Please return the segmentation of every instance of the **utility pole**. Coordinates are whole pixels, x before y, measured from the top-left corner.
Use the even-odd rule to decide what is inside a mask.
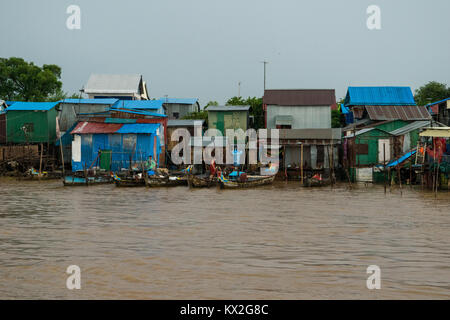
[[[264,64],[264,92],[266,89],[266,66],[268,63],[268,62],[264,60],[265,61],[262,61],[260,62]]]
[[[241,83],[239,80],[238,85],[238,97],[242,96],[240,94]]]

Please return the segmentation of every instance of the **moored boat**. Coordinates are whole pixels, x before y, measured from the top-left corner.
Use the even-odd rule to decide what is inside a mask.
[[[275,175],[263,176],[247,176],[245,180],[241,181],[238,179],[234,180],[228,179],[222,176],[219,179],[220,186],[221,188],[230,189],[247,188],[251,188],[259,186],[272,184],[275,178]]]
[[[72,175],[74,176],[65,176],[63,181],[63,185],[66,186],[87,186],[103,184],[109,184],[113,182],[113,179],[109,176],[99,176],[83,177]]]
[[[214,177],[209,176],[211,175],[202,174],[204,175],[189,175],[188,178],[188,183],[190,187],[199,188],[206,188],[210,187],[217,186],[218,182],[218,178],[214,176]]]

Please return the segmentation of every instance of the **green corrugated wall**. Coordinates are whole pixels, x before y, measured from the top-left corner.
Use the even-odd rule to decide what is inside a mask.
[[[7,142],[20,144],[31,143],[54,143],[56,139],[56,109],[54,108],[48,111],[26,111],[12,110],[7,112]],[[28,123],[32,123],[34,128],[33,132],[31,132],[27,137],[21,127]]]

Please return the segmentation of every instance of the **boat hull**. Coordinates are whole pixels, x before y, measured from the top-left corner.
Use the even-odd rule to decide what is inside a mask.
[[[206,188],[213,187],[218,185],[218,180],[216,177],[210,178],[210,176],[202,176],[192,175],[188,177],[188,183],[190,187],[197,188]]]
[[[248,176],[248,180],[243,182],[238,181],[224,180],[219,180],[220,184],[220,187],[224,189],[229,189],[250,188],[272,184],[275,179],[275,175],[271,175],[273,176]]]
[[[113,183],[113,181],[111,177],[87,177],[87,179],[84,177],[65,176],[63,181],[63,185],[66,186],[88,186],[104,184],[109,184]]]

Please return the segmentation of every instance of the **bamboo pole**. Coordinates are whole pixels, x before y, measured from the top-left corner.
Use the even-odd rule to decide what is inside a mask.
[[[43,151],[43,145],[42,143],[40,144],[41,148],[40,161],[39,173],[38,176],[39,180],[41,179],[42,171],[42,167]]]
[[[65,178],[65,166],[64,159],[63,148],[62,144],[61,133],[59,138],[60,144],[60,150],[62,162],[62,175],[64,181]]]
[[[301,181],[302,185],[304,183],[303,166],[304,159],[303,158],[303,149],[304,147],[302,142],[301,147],[301,152],[300,169]]]

